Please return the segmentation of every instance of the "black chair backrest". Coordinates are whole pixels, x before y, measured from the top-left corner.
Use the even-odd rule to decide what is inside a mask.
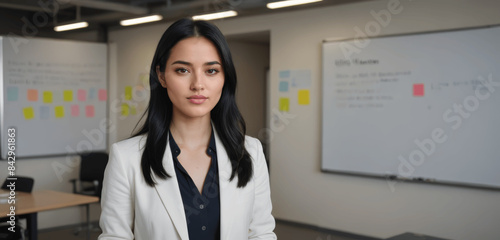
[[[88,153],[81,154],[80,177],[80,181],[97,181],[102,182],[104,175],[105,168],[107,164],[108,160],[108,154],[104,152],[92,152]]]
[[[34,185],[34,179],[30,177],[16,176],[14,176],[10,178],[17,178],[17,180],[10,180],[6,179],[2,185],[2,189],[8,190],[12,190],[10,186],[16,186],[12,188],[16,191],[26,192],[31,193]]]

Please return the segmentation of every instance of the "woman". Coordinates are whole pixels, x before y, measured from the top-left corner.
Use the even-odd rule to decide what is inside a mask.
[[[236,75],[228,45],[218,28],[208,22],[183,19],[174,23],[165,31],[158,45],[152,62],[150,78],[151,94],[145,123],[137,134],[132,138],[113,144],[105,175],[101,202],[102,208],[100,223],[103,232],[98,239],[127,239],[146,240],[165,239],[202,240],[277,239],[273,232],[275,221],[271,214],[270,190],[267,168],[260,141],[245,135],[245,123],[235,103]]]

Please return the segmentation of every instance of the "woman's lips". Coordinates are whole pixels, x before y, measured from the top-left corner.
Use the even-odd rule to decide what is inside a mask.
[[[197,104],[201,104],[207,100],[208,98],[202,95],[194,95],[189,97],[188,96],[188,100],[192,103]]]

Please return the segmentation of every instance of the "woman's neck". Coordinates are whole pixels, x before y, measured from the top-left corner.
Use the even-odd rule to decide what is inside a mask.
[[[191,149],[206,148],[209,144],[212,128],[211,130],[211,126],[210,115],[201,118],[187,119],[183,119],[175,118],[174,114],[170,126],[170,132],[173,137],[178,145],[181,149],[186,148]]]

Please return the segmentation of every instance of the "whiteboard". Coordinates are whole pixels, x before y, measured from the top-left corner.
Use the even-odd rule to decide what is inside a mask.
[[[402,179],[496,188],[500,188],[500,126],[500,26],[455,31],[324,42],[322,48],[323,57],[322,98],[322,171],[377,176],[394,177]]]
[[[0,37],[0,91],[2,95],[0,99],[0,116],[1,134],[0,143],[1,157],[5,160],[9,140],[8,129],[15,129],[15,143],[16,157],[30,157],[52,155],[75,154],[80,152],[106,150],[107,142],[106,126],[107,118],[107,44],[48,39],[4,37]]]

